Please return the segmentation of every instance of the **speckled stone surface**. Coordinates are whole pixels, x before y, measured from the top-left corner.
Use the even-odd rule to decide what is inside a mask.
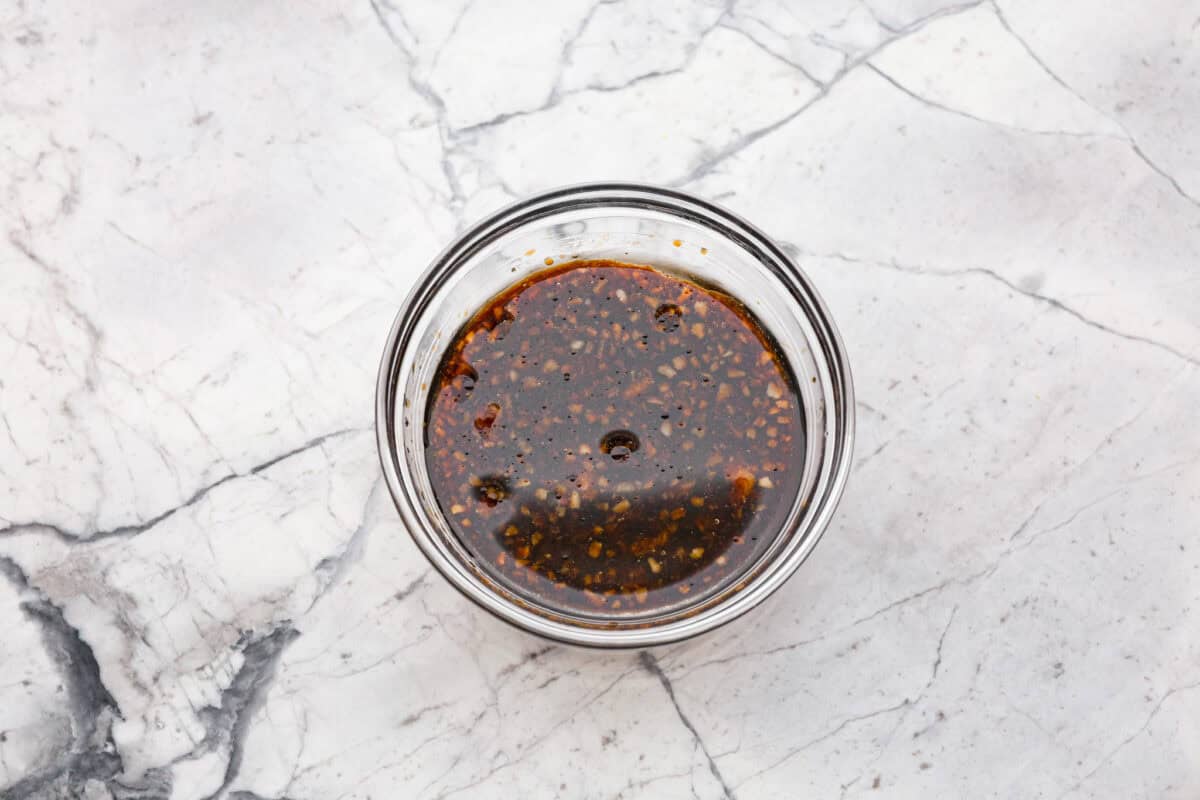
[[[601,2],[56,3],[27,0],[0,7],[0,798],[306,800],[389,798],[1198,797],[1200,783],[1200,4],[1191,0],[942,3],[938,0]],[[849,348],[859,397],[857,462],[837,519],[803,569],[761,609],[714,635],[652,652],[603,655],[541,643],[479,612],[431,571],[402,528],[380,479],[371,424],[376,360],[397,305],[430,258],[471,220],[531,191],[601,177],[666,183],[727,204],[785,244],[824,294]]]

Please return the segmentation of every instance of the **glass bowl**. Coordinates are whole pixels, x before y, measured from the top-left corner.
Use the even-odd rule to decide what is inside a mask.
[[[676,190],[626,183],[595,183],[554,190],[519,201],[473,226],[441,253],[410,292],[388,335],[378,377],[376,407],[377,440],[385,478],[400,515],[418,546],[442,575],[471,600],[502,619],[539,636],[566,643],[599,647],[646,647],[690,638],[737,618],[778,589],[810,553],[830,521],[849,474],[854,431],[854,403],[851,377],[843,344],[825,306],[807,277],[767,236],[728,210]],[[647,265],[692,276],[739,299],[775,339],[799,386],[804,409],[807,449],[800,486],[785,522],[759,557],[719,591],[651,615],[580,615],[514,592],[462,546],[439,509],[427,471],[423,436],[428,392],[443,353],[459,328],[493,297],[545,266],[548,257],[557,264],[578,259],[607,259]]]

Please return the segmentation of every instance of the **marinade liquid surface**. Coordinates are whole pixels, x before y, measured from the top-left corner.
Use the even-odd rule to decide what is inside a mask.
[[[576,261],[534,274],[493,299],[460,330],[448,348],[430,388],[425,435],[425,457],[436,500],[459,540],[497,579],[524,596],[565,611],[589,614],[642,614],[670,607],[727,584],[760,554],[783,523],[799,491],[805,450],[803,412],[794,377],[767,335],[744,306],[726,294],[651,268],[616,261]]]

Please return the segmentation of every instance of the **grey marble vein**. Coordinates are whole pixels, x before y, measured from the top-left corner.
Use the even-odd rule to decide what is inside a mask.
[[[299,634],[289,623],[284,623],[264,635],[253,637],[242,649],[243,663],[227,688],[222,691],[219,706],[200,709],[200,717],[206,729],[200,749],[228,748],[229,756],[221,784],[209,797],[213,799],[220,797],[237,776],[244,756],[244,739],[254,713],[262,704],[266,687],[271,680],[283,652]]]
[[[734,793],[726,781],[703,739],[680,705],[673,685],[652,654],[648,651],[643,651],[640,657],[643,668],[660,682],[679,718],[680,723],[686,728],[694,739],[697,746],[704,756],[710,771],[719,784],[724,795],[729,798],[734,798]]]
[[[361,430],[345,429],[321,435],[258,464],[241,473],[230,473],[198,489],[189,497],[181,503],[165,510],[145,522],[119,526],[108,530],[85,532],[74,532],[65,530],[54,524],[34,521],[11,523],[0,529],[0,536],[9,535],[31,531],[48,531],[68,542],[97,540],[114,537],[134,536],[145,532],[183,510],[191,507],[203,500],[209,493],[232,480],[261,473],[289,458],[320,446],[331,439]]]
[[[47,797],[78,792],[89,781],[108,781],[122,771],[121,759],[113,744],[109,729],[113,716],[120,717],[120,709],[104,685],[93,650],[83,639],[78,630],[68,623],[61,610],[31,585],[28,578],[16,563],[0,556],[0,573],[23,592],[32,596],[21,602],[21,612],[39,627],[47,649],[58,668],[71,716],[71,741],[59,752],[55,753],[50,764],[4,788],[4,797],[23,798]]]
[[[1168,353],[1190,364],[1200,365],[1200,358],[1190,353],[1182,352],[1169,344],[1146,337],[1117,330],[1101,322],[1091,319],[1057,299],[1019,285],[993,270],[983,267],[969,267],[958,269],[929,268],[916,265],[865,260],[839,253],[825,254],[803,253],[828,258],[834,258],[847,263],[856,263],[888,268],[920,275],[934,275],[948,277],[971,275],[983,276],[1003,285],[1008,289],[1036,300],[1068,315],[1088,326],[1127,340],[1146,344]],[[802,253],[799,247],[790,245],[793,252]]]

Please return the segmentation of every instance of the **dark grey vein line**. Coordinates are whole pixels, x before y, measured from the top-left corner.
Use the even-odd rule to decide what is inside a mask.
[[[823,82],[810,73],[802,64],[775,51],[744,28],[723,20],[719,26],[741,35],[763,53],[798,72],[809,81],[818,87],[822,86]]]
[[[1192,365],[1200,365],[1200,358],[1160,341],[1114,328],[1086,316],[1077,310],[1052,297],[1023,288],[991,269],[980,267],[972,267],[960,269],[930,269],[893,262],[857,258],[840,253],[815,253],[807,252],[796,248],[803,255],[834,259],[848,263],[879,267],[910,274],[937,277],[956,277],[968,275],[979,275],[999,283],[1017,293],[1043,303],[1074,318],[1085,325],[1123,339],[1148,345],[1170,354]]]
[[[182,511],[198,503],[214,490],[231,481],[259,474],[288,459],[320,446],[331,439],[368,430],[364,428],[345,428],[316,437],[298,446],[258,464],[244,472],[232,472],[197,490],[183,502],[162,512],[146,521],[105,530],[90,532],[73,532],[51,523],[34,521],[14,523],[0,529],[0,536],[11,535],[27,532],[49,531],[68,543],[100,540],[109,538],[135,536],[147,531]]]
[[[816,82],[820,90],[793,111],[776,121],[739,137],[694,167],[686,174],[666,184],[673,187],[685,186],[713,172],[717,166],[740,153],[758,141],[788,124],[828,96],[842,81],[859,67],[890,46],[916,33],[933,21],[966,12],[990,0],[974,0],[974,2],[944,8],[918,19],[901,29],[895,35],[885,39],[873,47],[847,62],[835,76],[825,83]]]
[[[960,272],[984,275],[1006,286],[1013,291],[1044,303],[1076,319],[1085,325],[1123,339],[1148,345],[1168,353],[1193,365],[1200,365],[1200,359],[1165,343],[1143,336],[1122,331],[1090,318],[1073,308],[1052,297],[1025,289],[992,270],[984,268],[969,268]]]
[[[675,711],[684,727],[689,731],[695,743],[706,758],[710,772],[722,788],[725,797],[733,800],[736,796],[733,790],[725,779],[702,738],[694,725],[679,705],[672,683],[654,657],[649,651],[643,651],[640,655],[641,663],[646,672],[656,677],[665,691]]]
[[[0,797],[11,800],[48,796],[76,796],[90,780],[106,782],[122,772],[123,765],[108,728],[112,719],[105,720],[106,713],[121,719],[120,708],[104,684],[95,654],[78,629],[67,621],[62,610],[31,582],[28,576],[14,560],[0,555],[0,573],[28,598],[21,601],[20,606],[25,615],[39,627],[47,653],[58,667],[67,696],[71,721],[71,743],[65,752],[56,753],[53,762],[0,791]]]
[[[591,84],[566,91],[561,90],[562,70],[565,61],[560,61],[560,74],[546,99],[536,107],[503,112],[483,121],[449,130],[454,138],[474,135],[516,119],[540,114],[558,107],[569,98],[590,94],[619,93],[653,80],[681,74],[687,71],[694,61],[700,46],[712,31],[722,26],[721,16],[717,22],[700,32],[695,42],[688,48],[683,61],[679,66],[644,72],[616,85]],[[582,31],[567,40],[572,46]],[[609,1],[598,3],[593,10],[601,5],[613,4]]]
[[[1126,737],[1114,748],[1101,758],[1094,767],[1081,777],[1078,781],[1059,796],[1060,800],[1078,789],[1089,780],[1106,765],[1123,749],[1146,730],[1161,710],[1168,699],[1179,693],[1200,688],[1200,681],[1169,689],[1157,702],[1146,719],[1140,727]]]
[[[1028,128],[978,116],[966,111],[952,107],[926,97],[909,88],[873,63],[868,62],[865,66],[896,89],[921,104],[932,109],[947,113],[1005,131],[1027,135],[1084,138],[1109,138],[1124,142],[1124,138],[1118,135],[1099,132],[1083,132],[1056,130],[1042,130]]]
[[[196,752],[209,752],[224,744],[228,743],[229,755],[221,785],[204,800],[216,800],[238,776],[242,764],[246,737],[253,715],[265,700],[266,694],[284,650],[301,634],[288,621],[284,621],[266,634],[251,640],[242,650],[243,662],[230,684],[222,693],[219,706],[200,708],[199,716],[206,729],[206,734]]]
[[[1013,27],[997,1],[989,0],[999,22],[1036,64],[1057,84],[1096,113],[1116,125],[1125,135],[1125,139],[1137,157],[1151,169],[1167,181],[1177,194],[1200,209],[1200,199],[1188,193],[1178,181],[1146,154],[1127,127],[1118,119],[1098,108],[1054,71]]]
[[[899,703],[866,713],[846,718],[832,729],[789,751],[779,759],[747,777],[740,785],[744,784],[780,766],[806,750],[837,735],[851,725],[870,719],[906,708],[912,703],[907,698]]]

